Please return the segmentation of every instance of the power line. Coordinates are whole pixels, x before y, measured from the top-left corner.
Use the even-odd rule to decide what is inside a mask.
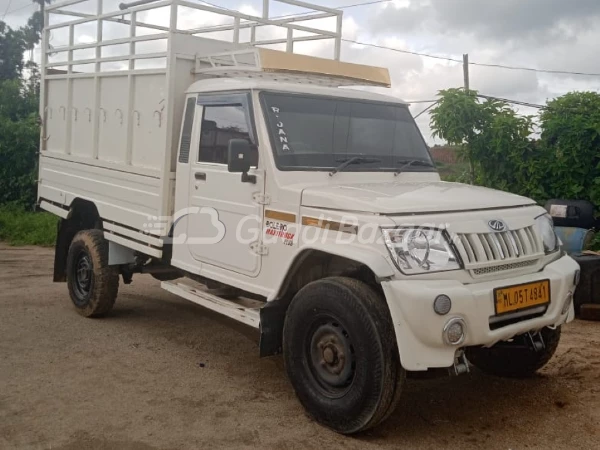
[[[335,7],[339,9],[344,9],[356,7],[371,5],[375,4],[388,3],[394,0],[372,0],[374,1],[369,1],[361,3],[352,4],[350,5],[341,6]]]
[[[447,57],[412,51],[395,48],[376,44],[368,43],[363,42],[355,40],[342,38],[341,40],[345,42],[377,48],[382,49],[388,50],[411,55],[420,56],[436,59],[445,60],[455,62],[462,63],[462,60]]]
[[[334,7],[337,9],[346,9],[371,5],[377,4],[388,3],[394,0],[372,0],[374,1],[369,1],[361,3],[340,6]],[[292,17],[305,15],[314,13],[314,10],[305,12],[280,16],[275,16],[272,18],[277,18]]]
[[[14,10],[6,11],[4,14],[2,20],[8,15],[12,14],[16,12],[32,6],[33,6],[37,5],[33,2],[26,5],[13,9]],[[9,0],[9,5],[7,6],[7,10],[8,10],[8,6],[9,7],[12,0]]]
[[[511,70],[519,70],[543,73],[572,75],[589,76],[600,76],[600,73],[570,71],[532,68],[531,67],[513,66],[498,64],[486,63],[482,63],[470,61],[469,65],[504,69]],[[424,57],[454,62],[461,63],[464,61],[454,58],[406,50],[375,44],[348,39],[343,38],[342,41],[371,47],[393,51],[401,53]]]
[[[346,9],[377,4],[388,3],[394,0],[373,0],[365,2],[347,5],[339,6],[335,8],[339,9]],[[305,15],[315,14],[315,11],[307,11],[303,12],[295,13],[291,14],[281,15],[270,17],[270,19],[277,19],[282,18],[297,17]],[[203,0],[198,0],[200,2],[210,6],[229,11],[235,11],[235,10]]]
[[[6,16],[9,10],[10,6],[12,2],[12,0],[9,0],[8,4],[3,15],[2,19],[3,21]]]
[[[510,104],[532,108],[541,110],[552,111],[559,111],[566,112],[581,113],[585,110],[577,106],[573,107],[558,107],[546,105],[542,105],[524,101],[507,99],[508,98],[497,97],[480,94],[476,96],[489,100],[496,100]]]
[[[541,105],[523,101],[515,100],[508,99],[500,97],[490,96],[482,94],[478,94],[477,96],[489,100],[496,100],[501,101],[507,103],[533,108],[540,109],[546,109],[549,107],[545,105]]]
[[[600,76],[600,73],[581,72],[573,71],[558,70],[546,69],[541,69],[519,66],[511,66],[498,64],[484,63],[480,63],[472,62],[471,65],[483,66],[484,67],[499,68],[511,70],[516,70],[536,72],[554,74],[578,75],[581,76]]]
[[[517,100],[513,100],[505,98],[492,96],[481,94],[477,94],[477,97],[482,98],[488,100],[496,100],[511,104],[527,107],[539,109],[551,109],[546,105],[541,105],[523,101]],[[440,103],[441,99],[436,100],[422,100],[406,102],[411,104],[415,104],[432,103],[430,105],[413,117],[416,119]]]
[[[423,114],[430,110],[440,102],[440,100],[437,100],[419,113],[415,116],[414,117],[415,120]]]
[[[374,0],[372,1],[340,6],[337,7],[337,9],[346,9],[350,8],[363,6],[376,4],[387,3],[394,0]],[[307,11],[303,12],[274,16],[273,16],[268,19],[277,19],[290,18],[301,17],[306,15],[315,14],[315,11]],[[214,7],[223,10],[233,12],[238,12],[238,11],[212,3],[208,1],[202,0],[197,0],[206,5]],[[224,24],[220,24],[218,25],[214,25],[203,27],[201,32],[209,31],[212,29],[221,29]],[[310,18],[305,20],[311,20]]]

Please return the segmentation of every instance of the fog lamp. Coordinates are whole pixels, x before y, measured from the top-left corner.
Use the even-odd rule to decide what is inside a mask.
[[[456,346],[461,344],[464,342],[466,335],[466,325],[463,319],[459,318],[453,318],[448,321],[444,327],[443,332],[444,341],[448,344]]]
[[[441,294],[437,296],[434,301],[433,308],[435,312],[439,315],[445,315],[449,313],[451,309],[452,303],[450,298],[446,295]]]

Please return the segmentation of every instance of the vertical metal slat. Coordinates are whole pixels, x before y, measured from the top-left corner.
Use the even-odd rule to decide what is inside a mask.
[[[503,254],[502,249],[495,234],[491,233],[487,233],[486,238],[494,254],[494,259],[497,260],[504,259],[504,255]]]
[[[487,240],[483,234],[479,234],[476,236],[478,236],[484,249],[486,256],[488,261],[493,261],[494,259],[494,255],[492,250]]]
[[[526,229],[525,227],[525,232],[527,235],[530,243],[533,250],[533,252],[539,252],[539,247],[537,239],[531,228],[532,227],[527,227]]]
[[[475,258],[477,262],[485,262],[487,258],[486,257],[484,249],[481,243],[476,235],[468,234],[467,239],[469,242],[473,251]]]
[[[474,253],[470,244],[466,236],[467,235],[461,234],[460,236],[460,240],[465,250],[465,252],[469,261],[470,262],[474,262],[476,261]]]
[[[524,248],[524,252],[526,255],[530,255],[534,253],[535,253],[535,251],[533,247],[529,236],[527,233],[525,228],[518,230],[518,233],[520,237],[520,239]]]
[[[519,234],[518,231],[511,231],[511,234],[514,241],[517,247],[519,256],[523,256],[525,255],[525,251]]]

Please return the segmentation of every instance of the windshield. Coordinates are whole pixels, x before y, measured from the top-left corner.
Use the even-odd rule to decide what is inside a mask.
[[[344,171],[394,171],[412,161],[422,162],[405,167],[407,171],[435,171],[426,145],[407,107],[402,105],[338,98],[268,92],[262,92],[261,97],[274,148],[276,164],[280,170],[331,170],[356,157]]]

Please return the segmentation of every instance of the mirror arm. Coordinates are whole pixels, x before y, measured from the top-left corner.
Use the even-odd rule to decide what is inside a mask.
[[[257,183],[257,179],[256,175],[251,175],[247,173],[249,172],[243,172],[241,176],[241,181],[244,183],[250,183],[255,184]]]

